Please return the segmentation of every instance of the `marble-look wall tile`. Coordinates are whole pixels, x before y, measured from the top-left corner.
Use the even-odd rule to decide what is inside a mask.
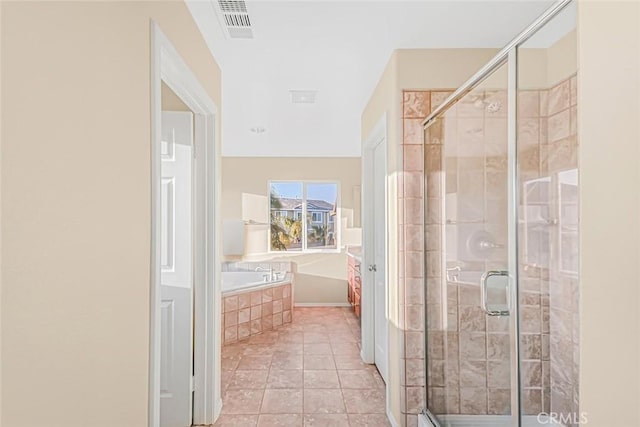
[[[423,332],[416,332],[408,331],[404,333],[405,337],[405,358],[417,358],[419,359],[424,357],[424,351],[425,345]],[[437,339],[435,342],[431,340],[435,336],[432,334],[430,334],[430,340],[429,344],[432,346],[437,346]],[[442,347],[440,343],[440,350]],[[439,341],[442,343],[442,340]]]
[[[493,415],[511,415],[511,393],[510,389],[494,389],[488,389],[488,408],[487,413]]]
[[[446,412],[453,414],[460,414],[460,391],[458,387],[454,388],[449,388],[445,390],[446,403]]]
[[[423,171],[424,156],[423,155],[423,145],[404,145],[402,146],[404,158],[404,171]]]
[[[411,386],[423,386],[425,381],[424,373],[424,359],[406,359],[404,363],[405,369],[405,384]],[[434,363],[439,363],[439,368],[432,369],[432,378],[429,384],[435,385],[439,382],[442,386],[444,381],[443,361],[434,361]]]
[[[518,136],[517,134],[519,148],[528,147],[537,147],[539,144],[540,126],[539,120],[536,116],[531,118],[522,118],[518,119]]]
[[[548,90],[543,90],[539,92],[539,97],[540,105],[539,103],[540,111],[540,117],[544,117],[548,116],[548,107],[549,95]]]
[[[481,118],[458,118],[457,123],[457,132],[458,152],[464,155],[479,155],[483,153],[484,147],[483,141],[484,137],[484,120]]]
[[[521,394],[522,400],[522,406],[524,415],[538,415],[542,410],[542,389],[524,389]]]
[[[487,381],[487,365],[486,361],[479,361],[460,359],[460,387],[486,387]]]
[[[445,413],[446,409],[445,402],[445,387],[438,387],[430,386],[428,389],[428,396],[429,408],[432,413],[439,414]]]
[[[429,113],[431,109],[431,92],[425,91],[404,91],[403,96],[403,118],[413,118],[424,119]]]
[[[485,117],[507,117],[508,113],[508,95],[507,90],[497,90],[493,91],[489,91],[485,92],[484,106],[483,108]]]
[[[403,144],[418,144],[422,145],[424,142],[424,128],[422,124],[423,119],[403,119]]]
[[[425,395],[424,386],[408,386],[406,390],[406,412],[412,414],[419,414],[422,412],[424,399]]]
[[[406,305],[405,308],[405,329],[409,331],[424,331],[424,314],[423,305]]]
[[[405,248],[405,251],[422,251],[424,248],[424,243],[423,228],[421,225],[407,224],[404,227],[404,244],[401,246]]]
[[[507,358],[507,360],[493,361],[487,361],[487,384],[489,388],[506,388],[510,387],[510,377],[511,373],[510,362]]]
[[[485,414],[487,411],[487,388],[478,387],[476,388],[460,388],[460,414]]]
[[[570,116],[570,110],[566,109],[556,114],[549,116],[548,121],[548,132],[547,130],[548,143],[550,143],[566,138],[570,136],[571,125]]]
[[[459,306],[459,325],[460,331],[485,331],[485,313],[481,310],[479,306]]]
[[[460,356],[461,360],[469,361],[478,360],[484,361],[487,357],[486,350],[487,344],[485,332],[460,332],[459,336]]]
[[[226,312],[225,315],[225,326],[229,327],[230,326],[236,326],[238,323],[238,311],[232,311],[230,312]]]
[[[532,117],[539,118],[540,112],[539,91],[519,91],[517,95],[518,97],[518,114],[519,118]]]
[[[520,339],[521,347],[521,353],[523,359],[542,360],[542,335],[538,334],[523,334]]]
[[[541,333],[542,329],[542,324],[541,311],[540,307],[531,307],[525,306],[520,308],[521,322],[521,329],[523,333]]]
[[[238,309],[238,298],[239,297],[235,296],[224,297],[224,310],[225,314],[227,312],[234,311]]]
[[[569,80],[565,80],[549,90],[548,97],[548,114],[553,115],[570,107],[571,101],[571,93],[570,84]]]
[[[542,362],[539,360],[535,360],[531,361],[527,360],[521,362],[523,385],[525,387],[543,387],[542,372]]]
[[[451,95],[452,91],[432,91],[431,94],[431,106],[433,110],[441,104],[441,103],[445,101],[447,97]],[[451,109],[447,110],[447,115],[455,115],[456,111],[455,106]]]
[[[442,199],[435,197],[428,197],[426,205],[425,210],[425,224],[437,224],[441,225],[443,220],[442,215],[443,206],[442,205]]]
[[[421,198],[425,195],[423,194],[424,182],[424,175],[422,172],[418,172],[404,171],[402,174],[404,183],[403,190],[403,196],[406,197],[417,198]]]
[[[511,345],[510,340],[510,335],[506,333],[489,333],[487,336],[488,343],[487,346],[487,355],[488,359],[493,360],[507,360],[510,356]]]

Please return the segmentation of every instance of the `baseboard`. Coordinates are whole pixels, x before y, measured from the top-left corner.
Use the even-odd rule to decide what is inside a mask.
[[[215,423],[221,414],[223,404],[223,400],[220,398],[214,405],[214,414],[213,419],[214,423]]]
[[[391,411],[391,401],[390,396],[389,396],[391,392],[389,389],[390,389],[389,384],[385,384],[384,390],[385,398],[385,404],[387,411],[387,419],[389,420],[389,424],[391,424],[391,427],[400,427],[400,425],[396,419],[393,415],[393,411]]]
[[[419,414],[418,417],[418,427],[436,427],[427,416],[428,415],[423,414]]]
[[[350,304],[345,302],[346,303],[294,303],[294,307],[348,307],[352,306]]]
[[[400,424],[398,423],[389,407],[387,405],[386,413],[388,420],[392,427],[400,427]]]

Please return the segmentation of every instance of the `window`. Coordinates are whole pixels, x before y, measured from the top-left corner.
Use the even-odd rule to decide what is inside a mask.
[[[269,203],[270,218],[269,237],[270,251],[334,251],[338,249],[339,218],[338,193],[338,183],[332,182],[272,181],[269,185],[270,194]]]

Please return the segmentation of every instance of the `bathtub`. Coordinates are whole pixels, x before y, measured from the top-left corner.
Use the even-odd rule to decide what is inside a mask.
[[[223,345],[229,344],[275,329],[292,322],[293,298],[293,275],[289,273],[283,274],[279,279],[270,281],[263,277],[269,272],[248,272],[222,272],[222,295],[223,299],[222,308]]]

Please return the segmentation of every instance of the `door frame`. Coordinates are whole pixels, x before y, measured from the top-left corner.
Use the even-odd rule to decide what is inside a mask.
[[[363,256],[362,263],[365,267],[374,263],[374,237],[373,208],[372,204],[374,191],[374,149],[382,145],[387,166],[385,176],[388,172],[388,148],[387,115],[385,111],[362,144],[362,238]],[[363,277],[361,293],[361,357],[364,362],[372,364],[375,362],[375,286],[372,273],[366,268],[362,268],[361,273]],[[389,277],[388,261],[389,257],[389,188],[387,179],[385,187],[385,212],[386,216],[385,227],[385,288],[387,292],[385,304],[387,323],[387,336],[386,367],[388,376],[390,371],[388,326],[389,312],[389,297],[388,293]],[[389,407],[389,393],[390,389],[387,378],[386,389],[386,411],[391,420],[391,413]]]
[[[220,413],[222,405],[220,385],[220,306],[221,294],[219,282],[219,246],[216,242],[219,217],[216,201],[219,194],[215,177],[219,167],[216,143],[216,135],[218,114],[216,105],[156,22],[151,19],[150,26],[151,56],[150,76],[151,122],[151,227],[150,289],[149,382],[148,427],[160,427],[160,296],[160,234],[161,195],[160,191],[161,169],[160,145],[161,139],[161,82],[165,83],[184,102],[194,115],[194,150],[195,154],[193,182],[194,196],[194,287],[194,373],[193,424],[212,424]]]

